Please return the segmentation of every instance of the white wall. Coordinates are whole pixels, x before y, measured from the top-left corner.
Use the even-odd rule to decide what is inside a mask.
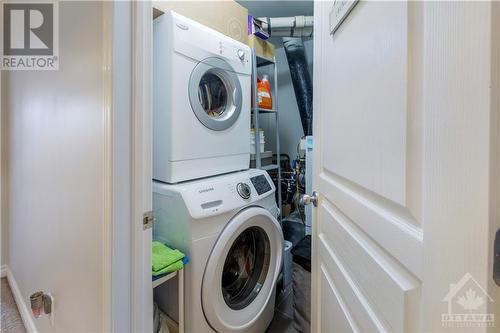
[[[38,290],[50,292],[56,297],[55,327],[50,327],[46,319],[34,320],[39,331],[82,332],[97,332],[102,330],[103,318],[103,262],[104,188],[105,176],[104,169],[105,125],[103,91],[103,5],[99,2],[60,2],[60,71],[35,72],[25,71],[2,73],[2,116],[6,121],[6,146],[2,156],[2,163],[6,163],[6,190],[8,226],[7,230],[8,248],[8,263],[29,309],[29,295]]]
[[[297,145],[304,134],[301,122],[294,90],[284,49],[281,44],[276,50],[276,58],[278,69],[278,103],[280,127],[280,151],[290,156],[291,160],[295,159],[297,155]],[[271,121],[274,117],[265,114],[261,116],[261,128],[264,128],[266,139],[266,150],[274,150],[275,145],[274,126],[273,128],[274,121]],[[304,42],[309,69],[312,77],[313,63],[313,41],[309,40]]]
[[[0,172],[0,231],[0,239],[1,245],[0,249],[1,253],[0,258],[0,265],[8,265],[8,225],[6,215],[5,195],[3,195],[4,191],[5,191],[7,175],[6,170],[6,160],[4,157],[3,153],[6,147],[6,113],[1,111],[0,118],[0,153],[1,157]],[[2,95],[1,90],[2,84],[1,86],[2,71],[0,71],[0,101],[1,109],[4,110],[4,104],[5,100]]]

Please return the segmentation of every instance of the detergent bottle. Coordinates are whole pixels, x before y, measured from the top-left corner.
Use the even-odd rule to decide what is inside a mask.
[[[257,87],[258,92],[257,97],[258,95],[258,104],[259,108],[268,109],[272,109],[272,101],[270,84],[268,76],[264,74],[260,80],[258,77]]]

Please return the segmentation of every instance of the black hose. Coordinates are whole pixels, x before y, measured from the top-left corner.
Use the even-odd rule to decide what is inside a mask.
[[[303,42],[301,38],[294,38],[284,37],[283,42],[285,51],[289,67],[300,116],[304,133],[304,135],[312,135],[313,107],[313,85],[311,76],[309,71]]]

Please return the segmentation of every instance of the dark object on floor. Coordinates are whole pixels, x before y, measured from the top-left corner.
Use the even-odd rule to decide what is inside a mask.
[[[306,271],[311,272],[311,235],[307,235],[294,246],[292,250],[293,260],[296,263],[306,270]]]
[[[298,264],[294,262],[293,271],[293,285],[294,307],[293,320],[294,318],[294,327],[298,332],[305,333],[310,333],[311,331],[310,325],[311,315],[311,273]]]
[[[306,57],[304,45],[301,38],[294,38],[284,37],[283,42],[284,48],[288,63],[301,120],[304,133],[304,135],[312,135],[313,105],[313,84]]]
[[[293,247],[292,252],[294,264],[293,265],[293,284],[294,306],[294,328],[298,331],[304,333],[310,333],[311,305],[311,235],[306,235]]]
[[[273,320],[270,325],[266,331],[266,333],[299,333],[294,327],[294,325],[293,318],[287,316],[276,310],[274,316]]]
[[[292,242],[294,248],[300,240],[305,236],[305,227],[304,223],[300,217],[299,213],[296,211],[292,213],[282,221],[282,227],[283,231],[284,239]]]

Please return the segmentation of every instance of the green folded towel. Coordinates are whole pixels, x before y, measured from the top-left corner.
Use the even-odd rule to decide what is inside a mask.
[[[158,241],[152,241],[152,275],[156,276],[172,272],[179,270],[183,268],[183,264],[182,260],[185,256],[183,253],[176,249],[175,250],[170,248]]]
[[[163,275],[169,273],[183,269],[184,265],[181,259],[178,261],[158,271],[154,271],[153,270],[152,275],[156,277],[157,276]]]

